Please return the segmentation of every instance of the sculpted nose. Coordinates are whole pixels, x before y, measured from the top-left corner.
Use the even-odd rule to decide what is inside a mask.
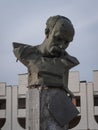
[[[63,43],[59,45],[60,50],[61,49],[64,49],[65,48],[65,44]]]
[[[63,49],[63,45],[59,45],[59,48]]]

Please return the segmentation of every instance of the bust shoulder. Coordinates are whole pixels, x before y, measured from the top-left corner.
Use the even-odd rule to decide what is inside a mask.
[[[64,59],[65,58],[67,60],[69,68],[71,68],[79,64],[79,62],[77,58],[70,55],[66,52],[65,53]]]
[[[18,60],[19,59],[23,59],[27,58],[31,55],[35,55],[34,54],[36,55],[40,53],[40,52],[37,48],[39,47],[37,46],[33,46],[25,44],[19,43],[14,42],[13,45],[13,49],[14,53]]]

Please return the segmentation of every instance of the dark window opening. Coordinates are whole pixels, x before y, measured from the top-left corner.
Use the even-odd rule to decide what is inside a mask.
[[[25,129],[26,127],[26,118],[18,118],[18,121],[21,127]]]
[[[3,127],[6,121],[6,119],[4,118],[0,118],[0,129]]]
[[[98,115],[96,115],[94,116],[97,123],[98,123]]]
[[[26,99],[24,98],[19,98],[18,101],[18,109],[25,109],[26,107]]]
[[[76,117],[69,122],[69,129],[71,129],[78,125],[80,121],[81,117],[82,116],[78,116]]]
[[[94,95],[94,106],[98,106],[98,95]]]
[[[75,98],[73,100],[75,106],[80,107],[80,96],[75,96]]]
[[[0,99],[0,107],[1,111],[2,109],[6,109],[6,99]]]

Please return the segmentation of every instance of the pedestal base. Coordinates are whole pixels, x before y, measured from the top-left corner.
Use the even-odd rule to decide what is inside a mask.
[[[26,130],[40,130],[40,93],[38,89],[36,88],[29,88],[27,93],[26,108],[27,108],[26,115],[27,113],[26,118]]]
[[[45,88],[40,87],[38,88],[29,88],[28,92],[27,101],[27,130],[68,130],[68,124],[70,120],[78,114],[78,112],[74,105],[72,104],[70,99],[67,96],[64,90],[63,89],[55,88],[49,88],[45,87]],[[43,89],[40,89],[41,88]]]

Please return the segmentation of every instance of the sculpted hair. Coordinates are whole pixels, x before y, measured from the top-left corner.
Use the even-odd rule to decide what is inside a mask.
[[[55,16],[49,17],[46,23],[46,27],[45,32],[46,35],[49,35],[49,32],[50,34],[56,24],[58,20],[62,19],[62,21],[63,19],[65,24],[69,24],[73,29],[74,32],[74,28],[71,21],[66,17],[58,15]]]

